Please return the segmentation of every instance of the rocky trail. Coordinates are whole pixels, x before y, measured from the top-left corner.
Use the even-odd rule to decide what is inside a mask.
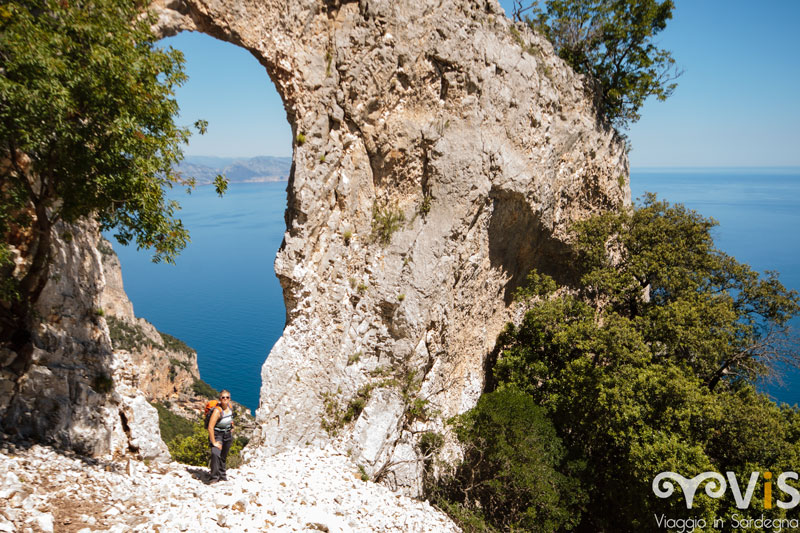
[[[119,462],[97,460],[39,445],[18,445],[3,439],[0,455],[0,532],[30,532],[85,533],[102,531],[117,532],[212,532],[216,531],[259,532],[319,531],[338,532],[455,532],[460,531],[445,515],[427,503],[408,498],[370,481],[363,481],[358,468],[346,455],[331,448],[301,447],[270,457],[257,454],[238,469],[229,470],[228,481],[208,485],[208,469],[175,463],[151,464],[130,460]]]

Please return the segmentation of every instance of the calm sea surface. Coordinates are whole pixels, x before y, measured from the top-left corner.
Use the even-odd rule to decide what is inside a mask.
[[[258,404],[261,365],[283,329],[285,314],[280,286],[274,274],[273,262],[284,233],[285,183],[242,184],[233,182],[224,198],[218,198],[211,187],[201,187],[189,196],[177,196],[183,207],[180,216],[191,233],[192,241],[175,265],[151,264],[149,254],[131,247],[114,246],[121,259],[125,287],[137,315],[146,318],[162,331],[176,336],[197,350],[202,378],[216,388],[229,388],[235,399],[254,410]],[[634,199],[648,190],[673,203],[680,202],[720,222],[715,234],[718,247],[760,271],[778,270],[785,285],[800,290],[800,168],[788,169],[639,169],[632,172],[631,183]],[[766,389],[778,401],[800,404],[800,374],[794,372],[785,379],[783,388],[773,384]]]

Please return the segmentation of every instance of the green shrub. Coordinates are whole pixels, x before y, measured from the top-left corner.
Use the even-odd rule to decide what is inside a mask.
[[[210,399],[214,399],[219,396],[219,392],[204,381],[200,379],[196,379],[192,386],[192,390],[195,395],[205,397]]]
[[[453,420],[454,430],[464,450],[464,459],[455,469],[451,477],[445,477],[433,491],[436,502],[450,502],[442,507],[460,511],[461,519],[466,516],[480,524],[479,517],[492,527],[481,526],[475,531],[491,531],[493,527],[500,530],[551,531],[571,529],[579,519],[579,508],[585,494],[574,476],[569,476],[575,465],[565,464],[565,451],[544,409],[538,406],[529,395],[513,387],[508,387],[482,396],[475,408]]]
[[[193,430],[191,434],[181,437],[176,438],[167,443],[172,458],[176,461],[185,464],[197,466],[207,466],[209,459],[209,439],[208,432],[201,422],[198,422],[193,425]]]
[[[435,496],[431,498],[431,502],[449,516],[461,529],[465,533],[499,533],[499,530],[491,526],[481,512],[476,509],[470,509],[459,503],[450,501],[439,496]]]
[[[424,194],[423,199],[420,205],[419,209],[419,213],[424,217],[430,212],[432,204],[432,196],[429,194]]]
[[[176,438],[190,436],[193,432],[194,423],[187,419],[170,411],[166,405],[156,402],[150,403],[157,410],[159,418],[159,426],[162,440],[167,444]]]
[[[115,253],[109,242],[102,238],[98,243],[96,247],[101,254],[105,256],[111,256],[115,255]]]
[[[208,466],[210,457],[209,435],[207,430],[202,423],[198,422],[193,425],[192,433],[183,437],[179,436],[167,443],[171,456],[175,461],[194,466]],[[243,437],[235,437],[231,446],[226,463],[227,468],[236,468],[242,464],[241,451],[248,441]]]
[[[132,351],[147,344],[152,344],[145,334],[143,329],[136,324],[131,324],[116,317],[112,316],[108,316],[106,320],[109,330],[113,348],[119,350],[123,350]]]
[[[376,204],[373,208],[372,231],[371,235],[374,242],[378,242],[385,246],[391,242],[392,234],[401,228],[405,220],[403,213],[395,206],[391,206],[387,204],[379,205]]]
[[[102,394],[106,394],[112,391],[114,387],[114,383],[112,378],[105,373],[95,376],[93,380],[92,387],[96,392]]]
[[[410,422],[416,420],[420,420],[424,421],[430,419],[429,401],[418,397],[411,400],[410,397],[406,398],[407,405],[406,414],[406,419]]]
[[[323,399],[324,415],[321,422],[321,427],[331,435],[335,436],[340,428],[358,418],[365,406],[371,396],[371,392],[375,388],[376,384],[368,384],[361,387],[350,400],[344,409],[340,408],[337,394],[331,393],[323,393],[322,397]]]
[[[180,360],[175,358],[169,358],[169,362],[172,368],[181,368],[191,373],[192,368],[190,363],[184,360]]]
[[[195,350],[194,350],[181,340],[164,332],[158,331],[164,343],[164,348],[171,351],[183,353],[189,355],[195,354]],[[189,370],[187,365],[187,370]]]
[[[425,457],[429,457],[437,453],[442,447],[444,443],[444,437],[439,433],[432,431],[428,431],[422,434],[418,442],[418,447],[424,458]]]

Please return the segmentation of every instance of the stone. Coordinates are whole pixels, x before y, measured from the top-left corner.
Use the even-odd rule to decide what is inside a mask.
[[[53,231],[58,237],[54,239],[50,277],[35,305],[42,321],[34,331],[29,351],[19,355],[31,361],[23,373],[9,375],[8,367],[2,369],[0,383],[6,383],[5,379],[18,383],[18,392],[11,403],[0,405],[0,424],[21,438],[31,438],[97,456],[109,454],[114,450],[128,450],[128,443],[119,412],[119,397],[112,392],[116,384],[112,378],[114,359],[100,304],[100,295],[104,284],[100,254],[96,248],[100,238],[98,225],[90,220],[73,224],[57,223]]]
[[[13,523],[0,515],[0,532],[7,533],[14,533],[15,527]]]
[[[34,512],[33,516],[28,522],[34,525],[43,533],[54,533],[54,523],[53,516],[49,513],[44,513]]]
[[[152,429],[158,427],[158,415],[156,409],[151,406],[140,391],[124,386],[120,386],[119,390],[122,401],[121,412],[125,418],[125,422],[128,426],[129,446],[134,448],[142,459],[167,462],[171,460],[168,449],[161,439],[160,432]]]
[[[417,448],[408,410],[416,399],[427,405],[425,428],[442,429],[443,421],[474,406],[484,386],[484,362],[504,324],[516,315],[512,294],[533,267],[562,280],[570,275],[568,226],[578,219],[631,204],[624,140],[598,120],[583,80],[558,58],[545,38],[507,20],[496,0],[315,2],[310,1],[154,0],[155,30],[165,36],[180,31],[201,31],[247,49],[263,65],[283,100],[291,128],[307,140],[295,143],[286,214],[287,232],[274,266],[284,292],[287,320],[283,334],[264,363],[257,429],[246,452],[251,461],[314,444],[340,444],[354,452],[353,462],[382,470],[397,489],[418,495],[422,469],[390,466],[410,463]],[[113,348],[108,324],[111,316],[131,316],[133,311],[112,289],[122,285],[108,267],[96,222],[57,226],[51,276],[35,308],[42,319],[29,346],[1,358],[15,363],[0,368],[0,390],[16,390],[12,400],[0,400],[1,430],[96,457],[163,457],[155,416],[143,403],[135,356]],[[331,394],[343,410],[370,396],[364,409],[334,433],[321,424]],[[442,453],[458,455],[451,438]]]
[[[157,0],[154,5],[163,35],[182,30],[201,31],[248,49],[264,65],[283,100],[292,129],[307,139],[294,145],[285,241],[274,264],[284,292],[288,323],[264,364],[257,432],[251,445],[275,453],[309,442],[333,441],[321,423],[331,393],[343,407],[353,401],[359,390],[387,381],[407,390],[406,399],[424,398],[436,413],[432,426],[475,405],[484,384],[484,361],[503,325],[514,316],[511,295],[533,267],[559,278],[569,275],[567,227],[575,220],[630,204],[630,190],[618,180],[629,172],[623,139],[598,121],[582,80],[554,54],[548,41],[506,18],[495,0],[476,3],[457,0],[392,2],[372,1],[326,4],[268,1],[244,4],[228,0]],[[392,449],[406,457],[415,444],[396,446],[406,428],[401,415],[396,432],[374,427],[381,437],[370,436],[362,417],[382,425],[388,421],[367,411],[337,433],[352,443],[357,462],[370,463],[379,448],[383,464],[400,463]],[[419,469],[407,469],[393,477],[412,494],[419,488]],[[377,239],[372,220],[404,219]],[[374,375],[377,368],[392,368],[391,375]],[[359,364],[347,364],[355,352],[361,352]]]

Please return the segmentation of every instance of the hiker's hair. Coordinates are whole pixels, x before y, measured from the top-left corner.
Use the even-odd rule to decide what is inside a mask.
[[[224,389],[219,393],[220,395],[221,396],[227,392],[230,397],[230,391],[226,390],[228,389]]]

